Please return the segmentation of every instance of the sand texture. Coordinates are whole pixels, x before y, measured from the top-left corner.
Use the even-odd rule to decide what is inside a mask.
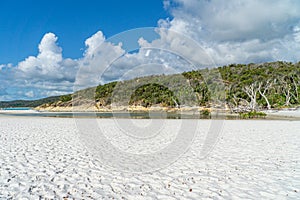
[[[161,169],[145,173],[123,172],[106,165],[97,157],[88,150],[82,141],[74,119],[60,118],[1,117],[0,125],[0,199],[132,199],[249,199],[300,199],[300,121],[249,120],[224,121],[224,126],[216,144],[206,159],[199,158],[199,154],[205,133],[210,125],[210,121],[204,119],[189,150],[174,163]],[[153,147],[162,148],[176,135],[172,131],[172,127],[176,128],[179,120],[167,120],[166,124],[170,131],[165,133],[159,141],[159,147],[151,144],[156,142],[150,139],[151,143],[142,146],[128,140],[111,125],[113,119],[98,119],[97,123],[111,133],[112,143],[124,143],[122,151],[143,152],[144,148],[150,148],[148,152],[157,150]],[[134,120],[134,124],[146,123],[146,120]]]

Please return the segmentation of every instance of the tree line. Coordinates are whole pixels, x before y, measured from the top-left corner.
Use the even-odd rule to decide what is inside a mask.
[[[287,107],[294,107],[300,105],[300,62],[296,63],[279,61],[275,62],[256,64],[252,63],[248,64],[232,64],[212,69],[205,69],[197,70],[170,75],[157,75],[135,78],[130,80],[120,81],[116,81],[75,92],[74,94],[65,95],[58,97],[35,101],[34,103],[30,103],[26,102],[26,105],[32,105],[37,106],[43,103],[60,106],[73,105],[73,102],[93,102],[101,107],[105,107],[113,105],[128,105],[148,107],[155,106],[171,107],[196,106],[208,107],[225,106],[233,112],[237,112],[256,111],[262,109],[275,109]],[[25,106],[22,103],[18,102],[17,106]],[[2,103],[2,105],[10,105]]]
[[[120,105],[138,105],[146,107],[157,105],[166,107],[199,106],[209,107],[224,103],[232,112],[241,112],[265,109],[292,107],[299,105],[300,101],[299,92],[300,94],[300,62],[296,63],[278,61],[276,62],[257,64],[252,63],[248,64],[232,64],[212,69],[207,69],[197,70],[171,75],[159,75],[136,78],[131,80],[107,83],[107,84],[97,86],[94,91],[94,98],[102,106],[107,106],[113,103]]]

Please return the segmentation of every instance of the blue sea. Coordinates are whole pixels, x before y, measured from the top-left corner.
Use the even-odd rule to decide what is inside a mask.
[[[12,107],[8,108],[0,108],[0,110],[31,110],[31,108],[27,107]]]

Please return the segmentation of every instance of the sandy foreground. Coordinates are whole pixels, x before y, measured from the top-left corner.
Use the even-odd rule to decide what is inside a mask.
[[[288,110],[272,111],[266,111],[267,115],[272,116],[278,116],[283,118],[290,117],[299,119],[300,117],[300,109],[296,109],[298,110]]]
[[[187,152],[177,159],[174,163],[157,170],[143,173],[125,172],[120,169],[115,169],[105,163],[86,147],[78,130],[78,121],[68,118],[10,117],[0,117],[0,199],[90,199],[246,199],[300,199],[300,121],[250,120],[244,120],[224,121],[223,128],[217,139],[214,147],[205,159],[199,156],[205,136],[211,124],[211,120],[202,120],[192,143]],[[158,151],[154,148],[164,148],[176,135],[176,128],[181,120],[166,120],[163,125],[161,136],[157,135],[147,139],[149,143],[143,139],[138,138],[131,141],[126,140],[129,136],[123,136],[114,125],[114,119],[97,119],[97,126],[103,127],[113,144],[120,147],[120,151],[132,153]],[[147,126],[148,120],[133,120],[129,122],[139,127]],[[128,124],[124,118],[124,124]],[[115,162],[116,157],[112,156]],[[138,165],[139,160],[135,160]]]

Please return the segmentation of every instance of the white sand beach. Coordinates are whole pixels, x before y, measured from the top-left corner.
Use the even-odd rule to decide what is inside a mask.
[[[273,117],[271,116],[275,116],[283,118],[295,118],[300,119],[300,110],[299,108],[297,109],[293,109],[277,110],[279,111],[274,110],[270,111],[266,111],[267,115]]]
[[[216,144],[208,156],[204,160],[198,157],[203,139],[203,134],[207,131],[210,124],[210,120],[203,120],[195,139],[189,150],[174,163],[162,169],[146,173],[140,173],[124,172],[112,169],[107,166],[103,165],[101,161],[89,152],[80,138],[74,119],[66,118],[0,117],[0,199],[121,199],[236,199],[300,199],[300,121],[250,120],[224,121],[224,126]],[[109,127],[113,119],[97,119],[99,126]],[[175,127],[179,120],[167,120],[168,127]],[[146,120],[134,120],[134,124],[138,125]]]
[[[12,114],[27,113],[38,113],[38,111],[30,109],[26,110],[16,110],[18,109],[14,110],[1,110],[0,108],[0,114]]]

